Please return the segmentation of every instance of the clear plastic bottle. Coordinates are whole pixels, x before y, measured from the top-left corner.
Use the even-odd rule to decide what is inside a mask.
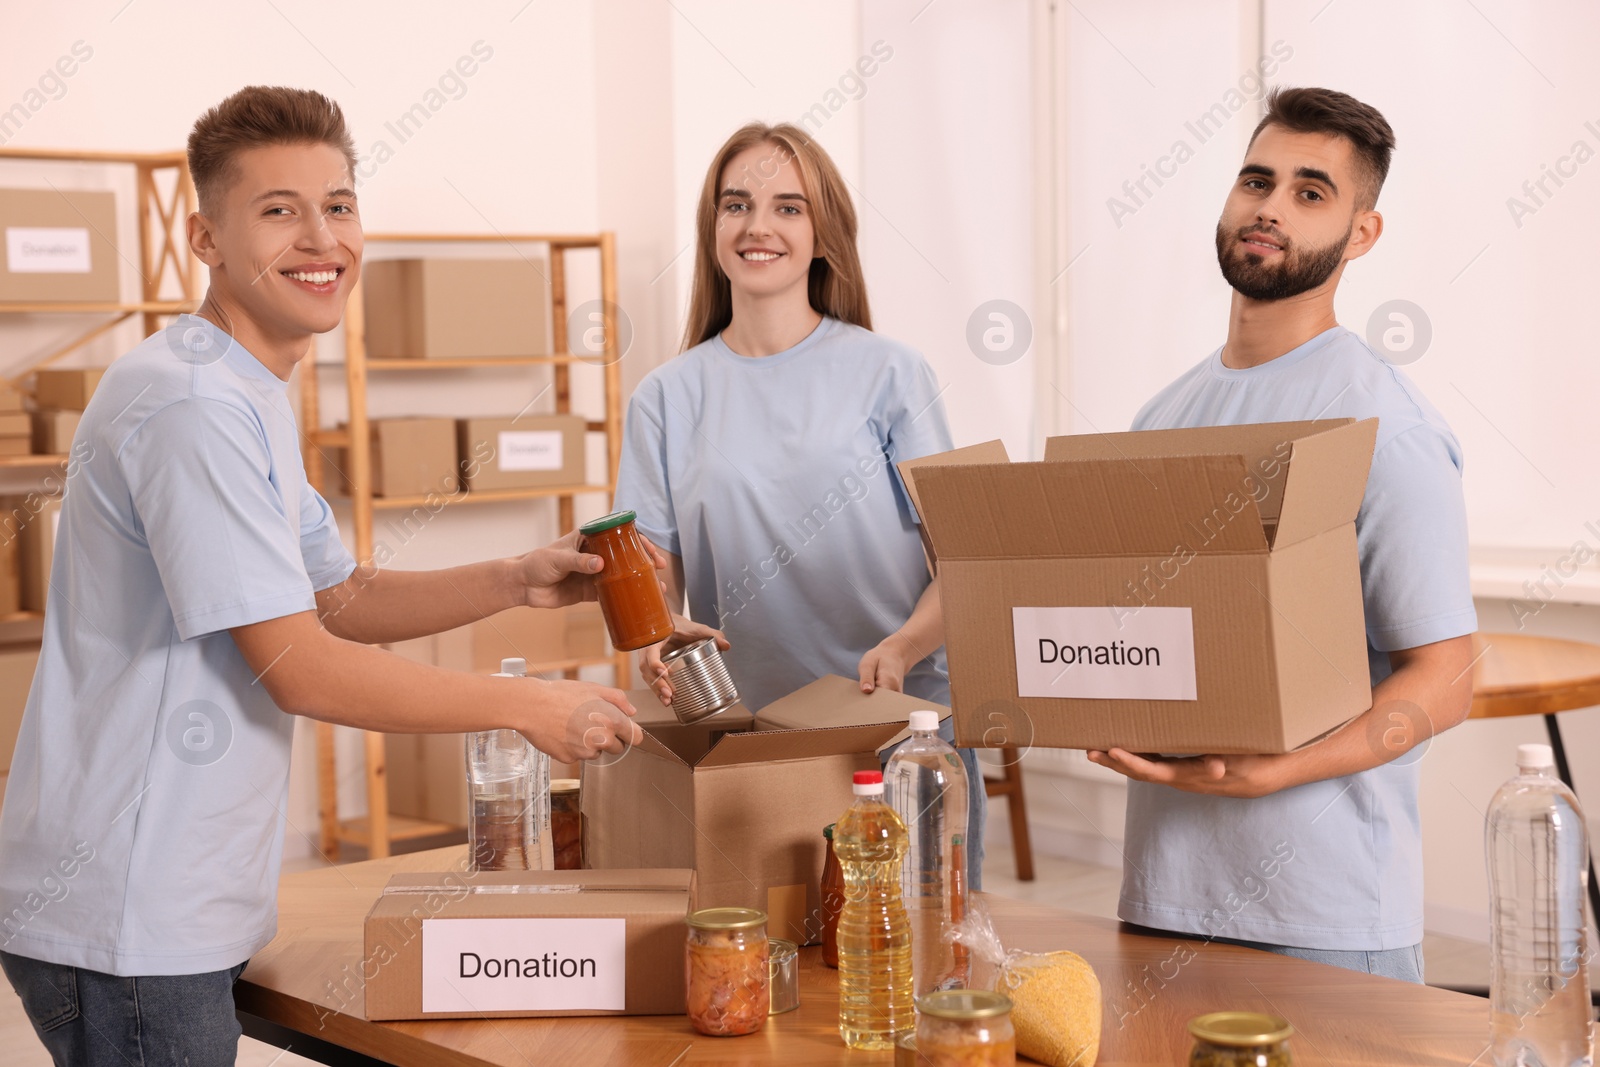
[[[901,862],[907,846],[905,826],[883,799],[883,775],[877,771],[857,771],[852,781],[856,800],[835,825],[833,842],[845,879],[845,901],[838,923],[840,1006],[840,1033],[849,1048],[891,1050],[899,1036],[914,1029],[911,931],[901,899]]]
[[[553,845],[550,827],[550,760],[546,754],[536,749],[516,730],[504,729],[473,732],[466,736],[466,762],[471,809],[469,827],[469,870],[548,870],[554,867]],[[498,677],[527,678],[525,659],[503,659]]]
[[[1556,776],[1549,745],[1519,745],[1517,755],[1519,772],[1496,793],[1486,817],[1486,853],[1490,875],[1492,1056],[1495,1067],[1587,1067],[1593,1062],[1587,959],[1587,830],[1575,796]]]
[[[907,827],[908,847],[902,868],[902,897],[912,929],[915,996],[943,987],[954,988],[965,984],[957,977],[952,947],[942,941],[943,928],[950,922],[952,899],[966,899],[965,864],[955,853],[968,834],[968,785],[966,769],[955,749],[938,735],[939,719],[936,711],[922,710],[910,712],[910,736],[891,755],[884,770],[885,798]],[[952,882],[952,873],[963,880],[958,891]]]

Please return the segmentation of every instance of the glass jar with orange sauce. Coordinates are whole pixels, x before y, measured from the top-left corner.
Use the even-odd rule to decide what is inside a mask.
[[[594,577],[599,601],[613,647],[620,651],[634,651],[665,640],[673,634],[673,624],[651,554],[635,527],[636,512],[620,511],[581,525],[581,550],[600,556],[605,562],[604,569]]]
[[[766,928],[767,914],[755,909],[726,907],[700,910],[689,914],[686,954],[687,1015],[695,1030],[709,1036],[738,1036],[760,1031],[768,1018],[770,1003],[770,945]]]

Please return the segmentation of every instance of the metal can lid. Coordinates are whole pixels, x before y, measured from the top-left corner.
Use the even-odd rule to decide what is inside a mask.
[[[797,958],[799,950],[798,944],[788,939],[772,938],[769,942],[769,958],[771,967],[775,968],[792,959]]]
[[[1230,1047],[1246,1047],[1276,1044],[1289,1038],[1294,1032],[1288,1021],[1281,1017],[1263,1013],[1236,1011],[1225,1011],[1201,1015],[1189,1021],[1188,1028],[1192,1036],[1215,1045]]]
[[[955,989],[929,993],[916,1000],[916,1008],[923,1014],[942,1019],[960,1021],[993,1018],[1008,1014],[1012,1009],[1012,1001],[1003,994],[979,990]]]
[[[552,780],[550,786],[552,794],[578,793],[581,784],[579,779],[564,778]]]
[[[636,520],[636,511],[626,510],[612,513],[583,524],[579,529],[581,534],[588,536],[623,525]]]
[[[700,929],[723,930],[746,930],[764,927],[768,918],[765,912],[754,909],[729,907],[700,910],[689,914],[687,921],[689,926]]]

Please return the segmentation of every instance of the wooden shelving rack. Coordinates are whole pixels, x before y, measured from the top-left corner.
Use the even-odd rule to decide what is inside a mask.
[[[548,247],[553,352],[549,356],[443,359],[369,358],[366,348],[363,293],[359,282],[350,295],[343,321],[348,412],[346,429],[322,429],[316,367],[304,366],[300,378],[304,452],[308,481],[321,492],[327,477],[322,449],[343,448],[357,559],[366,564],[374,552],[373,525],[376,510],[414,508],[428,503],[428,497],[373,497],[367,393],[372,372],[443,372],[475,369],[551,366],[556,413],[571,413],[571,368],[580,363],[602,371],[604,418],[588,421],[587,430],[607,436],[605,481],[587,485],[470,492],[450,496],[451,506],[556,498],[560,533],[574,529],[576,494],[605,494],[609,505],[620,459],[622,428],[622,386],[616,321],[617,289],[614,234],[605,232],[591,235],[504,234],[366,234],[366,243],[542,245]],[[370,858],[389,856],[393,842],[439,835],[461,829],[448,824],[394,815],[389,812],[384,735],[364,732],[368,816],[348,819],[339,818],[333,726],[317,723],[320,846],[325,855],[334,856],[342,842],[365,846]],[[566,251],[577,249],[598,249],[604,347],[600,356],[579,356],[568,351]],[[530,663],[530,673],[561,673],[572,678],[582,666],[610,663],[620,686],[629,675],[629,654],[616,652],[601,658]]]
[[[196,206],[196,196],[184,152],[118,152],[0,147],[0,162],[8,160],[131,166],[135,169],[140,291],[138,300],[125,302],[0,302],[0,315],[50,314],[110,316],[43,357],[29,363],[25,371],[5,383],[25,394],[33,395],[26,379],[36,370],[57,361],[139,314],[146,336],[161,328],[161,319],[198,308],[201,297],[201,265],[189,249],[183,223]],[[64,455],[0,456],[0,469],[38,470],[41,478],[50,471],[64,471],[69,458]],[[0,616],[0,624],[35,622],[44,618],[41,612],[24,611]],[[175,286],[182,298],[165,297]]]

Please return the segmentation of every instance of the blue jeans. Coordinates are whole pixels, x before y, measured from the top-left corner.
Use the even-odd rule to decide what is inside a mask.
[[[974,749],[958,747],[957,751],[966,770],[968,789],[968,829],[966,837],[966,859],[969,891],[979,891],[982,887],[982,871],[984,856],[987,800],[981,768]],[[952,715],[940,724],[939,734],[945,741],[953,743],[954,720]],[[880,763],[885,764],[895,749],[888,749],[881,754]]]
[[[1424,984],[1424,962],[1421,944],[1390,950],[1339,950],[1313,949],[1215,937],[1217,942],[1243,946],[1368,974],[1393,978],[1417,984]]]
[[[170,976],[121,977],[0,952],[0,965],[13,986],[35,1030],[58,1067],[224,1067],[235,1063],[241,1028],[235,1016],[232,987],[246,965],[203,974]]]

